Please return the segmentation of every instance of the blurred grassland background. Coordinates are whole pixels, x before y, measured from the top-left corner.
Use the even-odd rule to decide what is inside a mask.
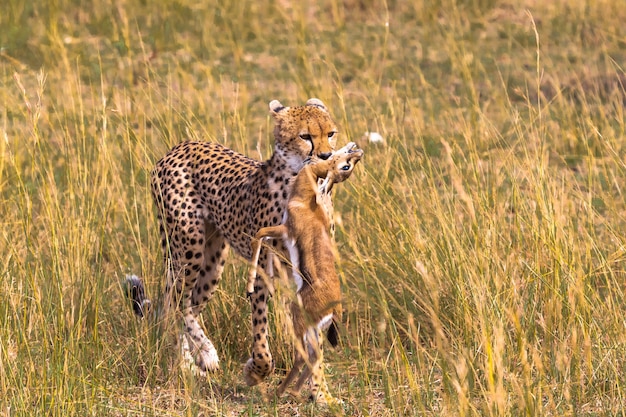
[[[306,5],[292,0],[249,1],[3,0],[0,15],[0,412],[9,416],[262,415],[579,416],[623,416],[626,405],[625,195],[626,9],[621,1],[375,0],[323,0]],[[174,321],[164,328],[134,318],[120,286],[126,273],[142,274],[153,298],[161,291],[163,272],[155,212],[148,188],[149,169],[171,146],[187,138],[216,141],[255,158],[268,158],[274,140],[266,103],[275,98],[287,105],[299,105],[312,96],[327,103],[342,131],[338,145],[357,140],[367,153],[349,181],[336,188],[338,262],[346,311],[340,348],[326,352],[330,390],[345,403],[335,410],[270,395],[293,357],[281,307],[291,290],[283,285],[273,303],[271,345],[278,368],[265,387],[247,388],[240,372],[250,348],[249,305],[245,297],[245,262],[231,255],[218,293],[204,313],[204,323],[221,356],[221,371],[207,379],[195,378],[180,365]],[[386,143],[373,145],[362,137],[367,130],[381,133]]]

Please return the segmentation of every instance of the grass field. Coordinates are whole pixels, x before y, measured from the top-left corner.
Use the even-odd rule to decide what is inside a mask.
[[[292,0],[240,1],[57,0],[48,2],[3,0],[0,18],[0,414],[11,416],[311,415],[396,416],[623,416],[626,405],[626,72],[626,9],[619,0],[500,1],[496,0],[325,0],[306,6]],[[207,378],[196,378],[180,365],[175,322],[160,326],[135,319],[120,286],[127,272],[143,275],[151,296],[159,297],[164,275],[148,175],[154,163],[173,145],[187,138],[216,141],[255,158],[269,157],[273,142],[267,103],[274,98],[287,105],[301,104],[310,97],[319,97],[328,105],[341,128],[340,146],[352,139],[365,148],[365,157],[349,181],[336,187],[337,239],[345,312],[341,347],[327,353],[330,390],[345,403],[337,410],[270,395],[291,362],[290,341],[283,330],[285,301],[292,289],[282,286],[272,304],[272,348],[278,368],[266,386],[248,388],[240,372],[250,350],[249,305],[245,297],[245,262],[231,255],[218,293],[204,313],[204,323],[221,356],[221,371]],[[382,133],[385,144],[370,144],[362,137],[367,130]]]

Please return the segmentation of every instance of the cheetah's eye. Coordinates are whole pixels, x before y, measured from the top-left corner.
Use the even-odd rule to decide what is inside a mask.
[[[340,170],[345,171],[347,171],[351,169],[351,165],[347,164],[349,165],[344,165],[340,167]]]
[[[331,131],[333,132],[329,132],[328,134],[328,138],[332,138],[337,132]]]
[[[311,141],[312,139],[311,135],[310,134],[306,134],[304,133],[299,135],[301,139],[305,140],[306,141]]]

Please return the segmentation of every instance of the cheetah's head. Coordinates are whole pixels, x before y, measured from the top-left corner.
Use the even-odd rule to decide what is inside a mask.
[[[275,120],[274,134],[275,138],[275,152],[280,154],[295,172],[299,171],[306,159],[312,157],[327,159],[332,155],[336,144],[337,136],[337,128],[323,102],[315,98],[310,98],[304,106],[290,107],[283,106],[278,100],[274,100],[269,103],[270,111]]]

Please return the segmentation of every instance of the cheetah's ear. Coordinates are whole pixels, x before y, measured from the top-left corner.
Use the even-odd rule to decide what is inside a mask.
[[[307,106],[313,106],[317,107],[326,112],[328,112],[328,110],[324,103],[319,99],[315,98],[310,98],[306,103]]]
[[[270,111],[275,115],[284,111],[288,110],[290,108],[284,106],[277,100],[272,100],[269,104]]]

